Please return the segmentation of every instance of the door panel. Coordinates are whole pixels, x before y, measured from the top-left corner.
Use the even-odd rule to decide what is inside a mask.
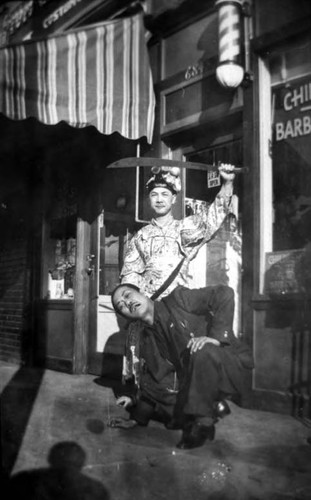
[[[123,350],[125,334],[124,330],[125,322],[115,314],[114,310],[111,303],[111,295],[99,295],[98,300],[97,325],[97,343],[96,348],[97,352],[101,353],[103,352],[111,354],[123,354]]]
[[[91,248],[92,254],[90,298],[90,319],[88,365],[88,372],[97,375],[121,375],[123,357],[125,345],[125,321],[116,316],[111,303],[111,293],[119,281],[119,276],[123,258],[124,239],[127,233],[125,225],[119,221],[117,226],[109,215],[102,213],[93,224],[91,237],[92,241]]]

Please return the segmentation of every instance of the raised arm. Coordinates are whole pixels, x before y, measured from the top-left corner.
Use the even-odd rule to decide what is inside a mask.
[[[233,173],[234,166],[230,164],[221,164],[218,169],[220,174],[220,176],[222,179],[222,185],[220,190],[218,194],[218,196],[223,196],[226,198],[231,199],[233,192],[233,184],[235,176],[234,171]]]
[[[230,164],[222,164],[219,168],[220,175],[222,180],[222,185],[213,202],[208,208],[207,213],[200,215],[196,215],[188,217],[183,220],[183,225],[181,233],[181,243],[184,249],[196,247],[203,240],[207,241],[213,237],[213,236],[222,224],[225,218],[232,210],[231,203],[233,192],[233,183],[235,176],[234,171],[233,173],[234,166]]]

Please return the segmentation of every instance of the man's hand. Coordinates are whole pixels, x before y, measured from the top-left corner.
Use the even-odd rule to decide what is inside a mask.
[[[233,182],[234,178],[235,178],[235,174],[233,171],[234,167],[235,169],[234,165],[230,164],[221,164],[218,168],[220,175],[224,182]]]
[[[117,398],[116,402],[117,406],[123,407],[125,409],[129,407],[133,406],[133,402],[131,398],[127,396],[121,396]]]
[[[137,422],[135,420],[129,419],[125,419],[121,417],[117,417],[119,418],[113,418],[109,420],[107,425],[110,427],[114,428],[131,429],[137,426]]]
[[[204,337],[194,337],[191,333],[191,338],[186,347],[190,349],[190,354],[192,354],[197,351],[202,349],[205,344],[210,343],[211,343],[217,346],[220,346],[220,342],[217,340],[210,337],[202,336]]]

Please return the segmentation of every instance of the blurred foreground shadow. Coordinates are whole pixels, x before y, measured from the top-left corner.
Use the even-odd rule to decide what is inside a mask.
[[[102,483],[83,474],[81,470],[85,463],[86,455],[81,446],[74,442],[68,441],[58,443],[51,448],[48,459],[51,468],[44,468],[21,472],[15,475],[13,475],[9,483],[7,498],[20,498],[26,500],[109,500],[110,496],[107,490]]]

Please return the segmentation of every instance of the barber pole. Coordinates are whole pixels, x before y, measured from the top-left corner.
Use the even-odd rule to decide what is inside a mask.
[[[216,72],[217,79],[224,87],[233,88],[237,87],[242,82],[244,75],[244,70],[241,63],[242,55],[242,33],[241,12],[242,6],[240,0],[217,0],[215,5],[218,9],[218,40],[219,60]]]

